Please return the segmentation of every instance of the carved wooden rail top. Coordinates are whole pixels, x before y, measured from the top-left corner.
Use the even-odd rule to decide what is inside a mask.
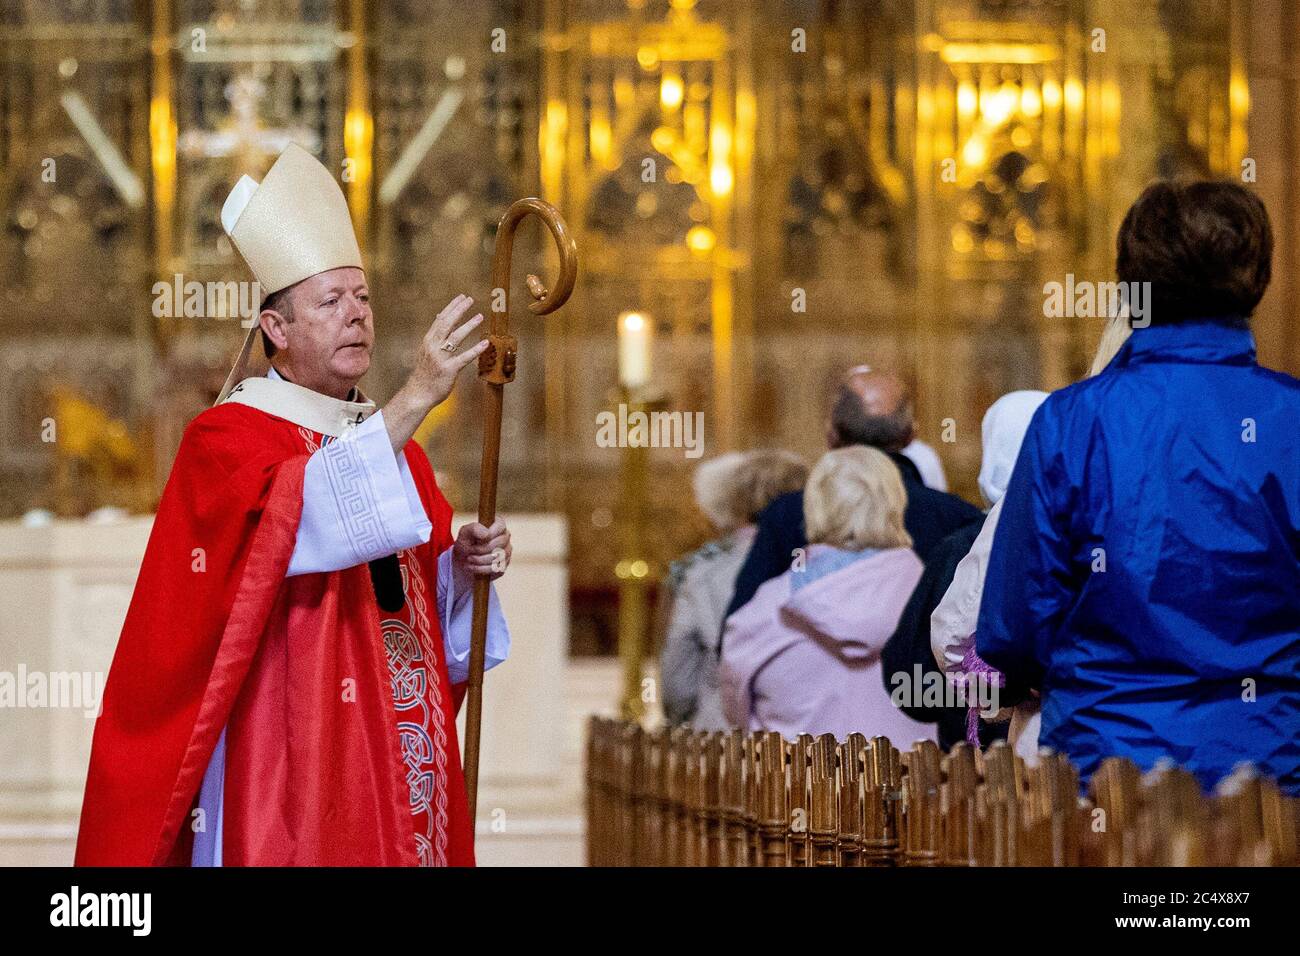
[[[586,788],[589,865],[608,866],[1290,866],[1299,864],[1300,800],[1283,795],[1275,783],[1243,767],[1206,796],[1189,772],[1169,765],[1143,774],[1126,758],[1104,760],[1081,795],[1077,769],[1062,755],[1044,751],[1031,767],[1002,742],[982,751],[960,743],[945,754],[930,740],[901,753],[887,738],[851,734],[842,742],[829,734],[786,741],[777,732],[698,732],[682,727],[649,732],[635,723],[592,717],[587,744]]]

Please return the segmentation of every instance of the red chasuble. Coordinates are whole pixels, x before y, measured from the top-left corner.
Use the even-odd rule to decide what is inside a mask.
[[[198,791],[221,731],[227,729],[223,823],[224,865],[473,865],[473,846],[454,719],[464,690],[449,683],[435,597],[437,556],[452,544],[449,509],[421,447],[409,442],[403,452],[433,528],[430,542],[398,554],[406,600],[400,613],[379,610],[367,566],[285,578],[300,521],[305,464],[324,436],[244,404],[225,403],[200,414],[187,429],[162,500],[111,668],[95,733],[76,853],[77,865],[189,865]]]

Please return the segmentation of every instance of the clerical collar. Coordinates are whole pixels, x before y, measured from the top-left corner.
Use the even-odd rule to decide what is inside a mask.
[[[246,378],[234,387],[225,401],[244,404],[322,434],[337,438],[367,419],[377,410],[376,406],[355,386],[351,395],[356,401],[339,400],[289,382],[271,368],[266,377]]]
[[[289,382],[292,384],[291,380],[279,372],[274,366],[270,366],[266,377],[272,380],[277,380]],[[358,397],[360,393],[357,387],[353,385],[345,401],[349,403],[355,403],[359,401]]]

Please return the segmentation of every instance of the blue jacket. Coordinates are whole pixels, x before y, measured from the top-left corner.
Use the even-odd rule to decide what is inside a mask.
[[[1006,493],[989,563],[976,634],[977,651],[1015,684],[1040,688],[1044,697],[1040,744],[1069,754],[1087,777],[1107,755],[1124,755],[1146,770],[1163,757],[1187,767],[1209,788],[1241,761],[1250,761],[1292,794],[1300,794],[1300,381],[1257,365],[1252,337],[1247,329],[1206,321],[1136,330],[1104,372],[1050,395],[1030,425]]]

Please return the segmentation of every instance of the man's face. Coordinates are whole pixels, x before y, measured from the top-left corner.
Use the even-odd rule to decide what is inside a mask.
[[[273,362],[295,383],[333,397],[344,398],[368,370],[374,343],[373,320],[364,272],[356,267],[343,267],[312,276],[291,288],[292,321],[281,321],[276,313],[262,313],[262,326],[278,350]]]

